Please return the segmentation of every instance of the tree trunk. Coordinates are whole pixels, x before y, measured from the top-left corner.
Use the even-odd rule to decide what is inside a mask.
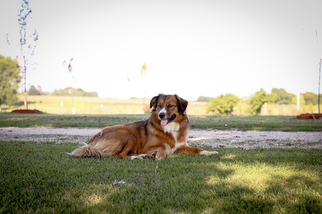
[[[318,93],[318,111],[320,115],[320,88],[321,74],[321,66],[322,58],[320,58],[319,69],[319,78]]]
[[[24,106],[25,110],[28,110],[27,95],[27,93],[25,90],[24,95]]]

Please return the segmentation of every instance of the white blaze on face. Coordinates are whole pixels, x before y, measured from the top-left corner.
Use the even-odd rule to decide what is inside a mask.
[[[166,107],[163,108],[159,111],[159,116],[160,114],[160,113],[164,113],[167,114],[167,112],[165,108]],[[159,117],[159,119],[160,119],[160,118]]]

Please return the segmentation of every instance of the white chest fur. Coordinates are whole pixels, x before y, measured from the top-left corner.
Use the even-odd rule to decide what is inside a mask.
[[[177,149],[178,148],[186,143],[185,141],[183,142],[179,142],[177,141],[179,133],[180,125],[178,123],[172,122],[163,127],[164,132],[171,133],[175,141],[175,147],[173,148],[171,148],[168,144],[164,143],[165,148],[166,147],[165,151],[166,155],[169,155],[176,151]]]
[[[179,124],[175,122],[172,122],[168,124],[167,125],[162,127],[165,133],[166,132],[171,133],[171,134],[175,132],[176,133],[179,131],[180,127],[180,125]]]

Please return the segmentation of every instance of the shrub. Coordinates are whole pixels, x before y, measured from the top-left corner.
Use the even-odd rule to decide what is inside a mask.
[[[213,97],[199,96],[196,101],[199,102],[210,102],[213,98]]]
[[[232,113],[233,111],[233,109],[240,100],[238,97],[232,94],[227,93],[226,95],[221,94],[221,95],[215,98],[214,98],[208,103],[207,108],[207,113],[214,112],[212,113],[223,115],[228,115]]]
[[[263,103],[271,102],[275,99],[274,95],[270,94],[266,94],[266,90],[265,92],[261,87],[260,91],[258,91],[252,96],[251,97],[247,102],[249,105],[250,103],[249,113],[252,115],[256,115],[260,114],[262,106],[265,104]]]

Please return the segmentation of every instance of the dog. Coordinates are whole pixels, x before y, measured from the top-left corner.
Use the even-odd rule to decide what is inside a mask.
[[[150,104],[151,113],[150,117],[146,120],[129,123],[121,125],[117,125],[105,128],[90,139],[87,145],[76,149],[72,152],[67,154],[76,157],[97,157],[110,156],[123,159],[127,158],[134,159],[138,159],[153,158],[158,160],[165,159],[167,155],[170,155],[176,152],[205,155],[205,156],[217,154],[219,152],[213,151],[206,151],[200,148],[194,147],[189,147],[187,143],[187,139],[189,120],[186,111],[189,102],[176,95],[168,95],[160,94],[151,99]]]

